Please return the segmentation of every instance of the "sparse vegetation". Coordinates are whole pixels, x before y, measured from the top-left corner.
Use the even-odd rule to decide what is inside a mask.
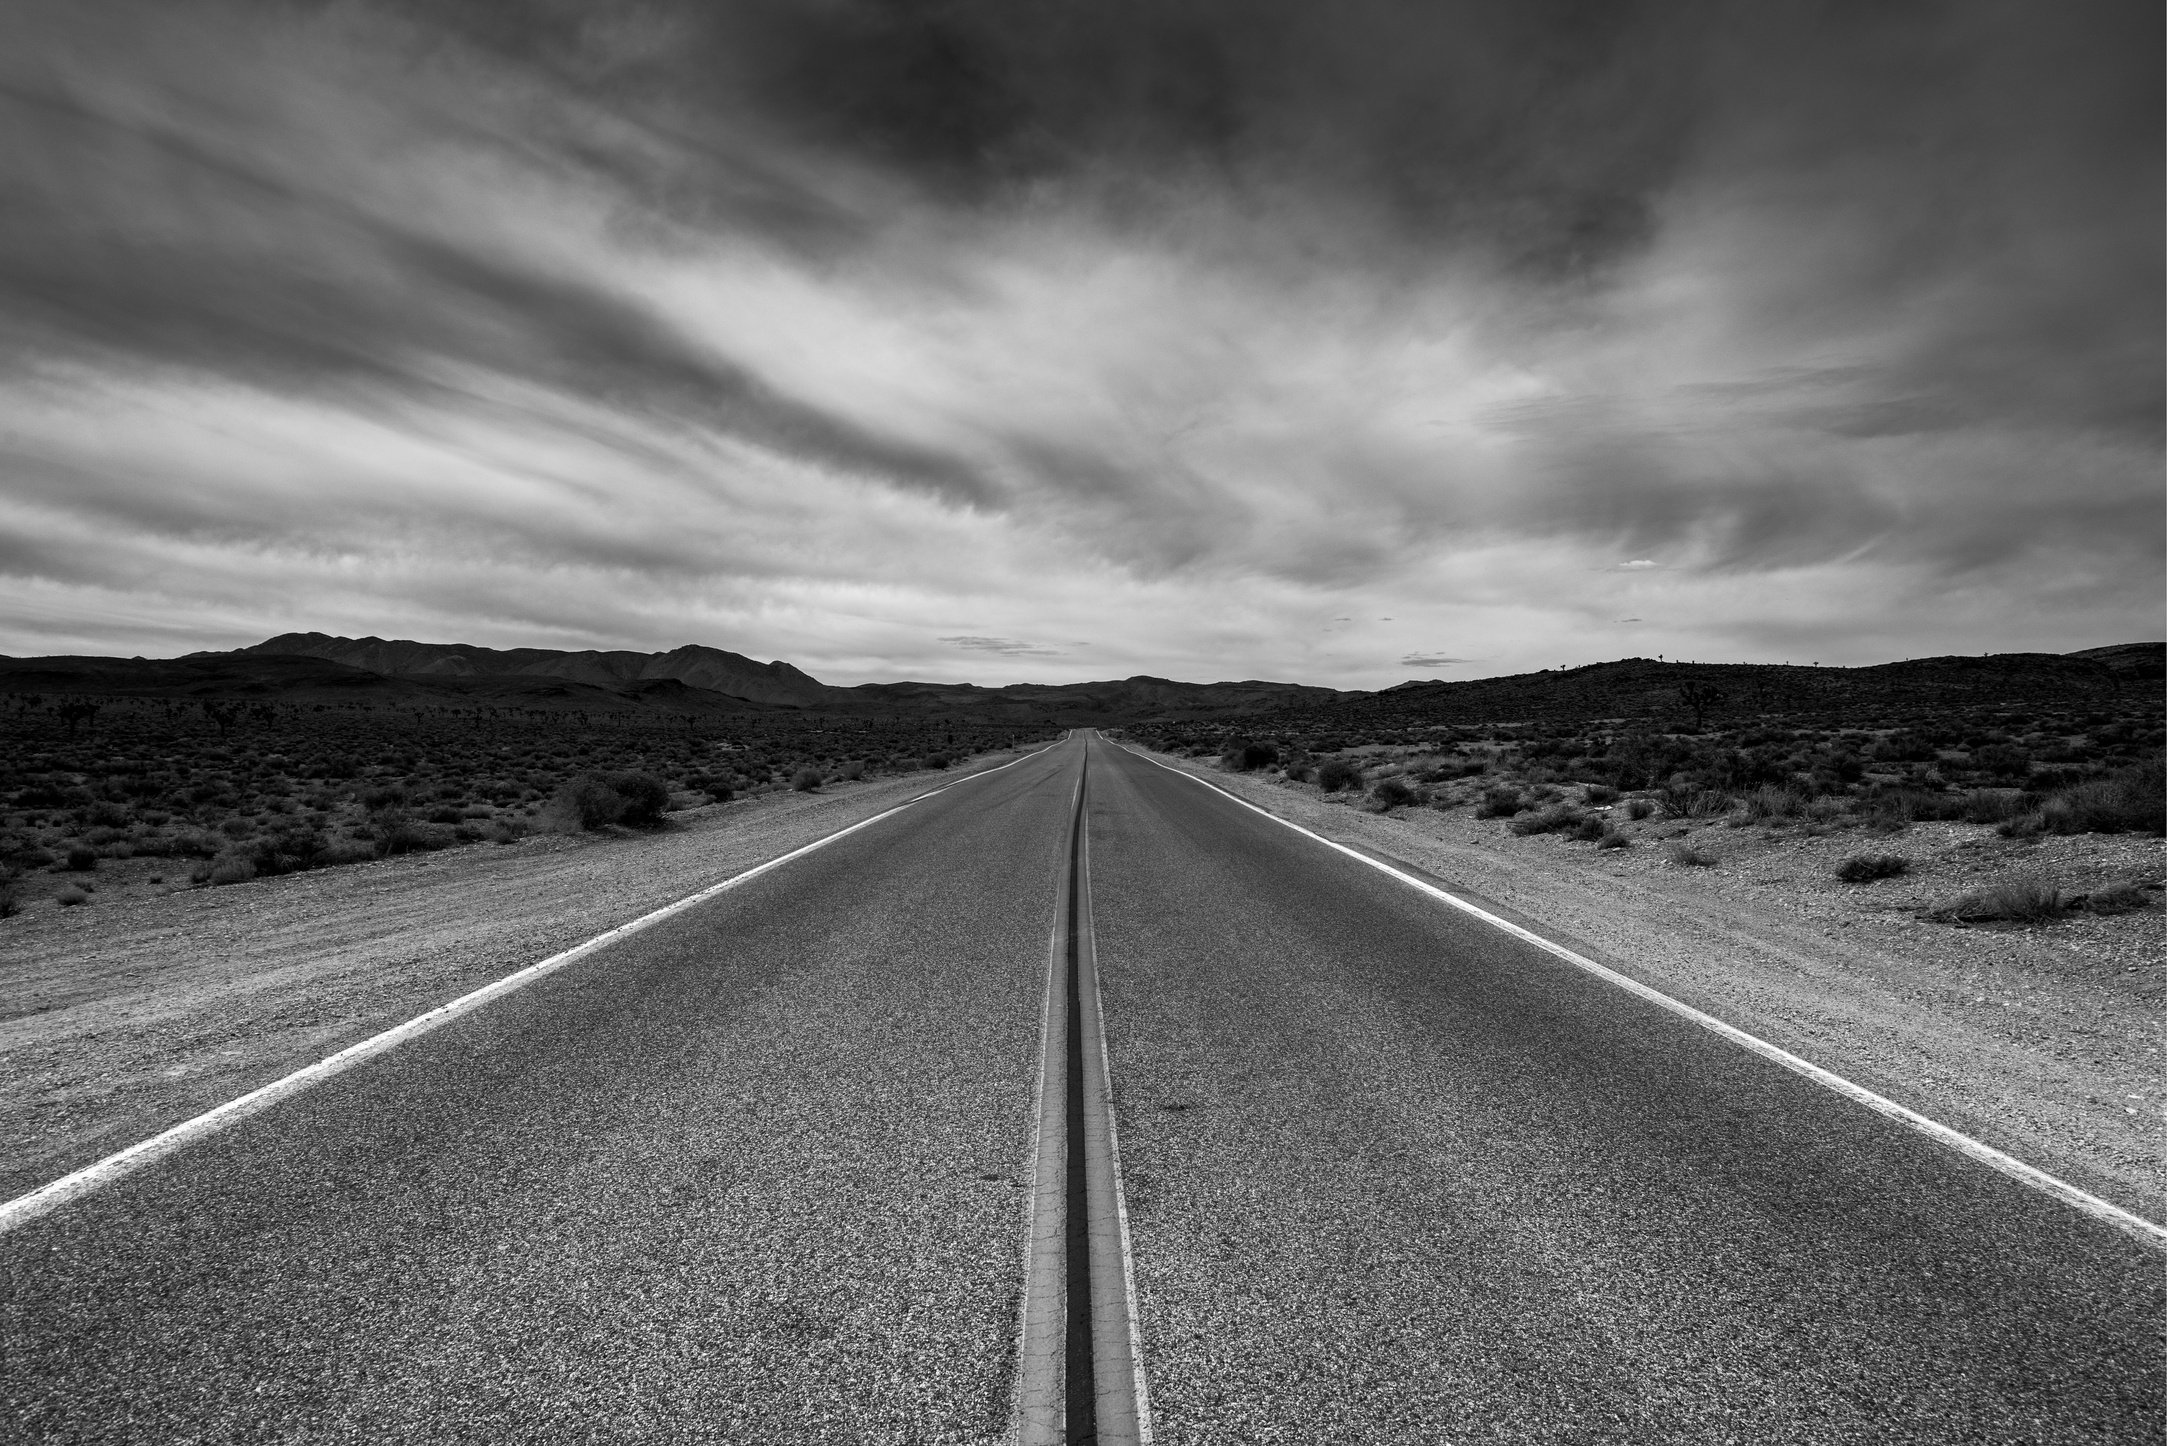
[[[1386,811],[1415,801],[1418,797],[1416,789],[1400,777],[1386,777],[1378,781],[1370,791],[1371,797]]]
[[[1484,790],[1480,802],[1475,811],[1475,816],[1482,819],[1511,817],[1523,811],[1526,805],[1518,789],[1506,786],[1496,786]]]
[[[1360,764],[1350,759],[1333,757],[1317,769],[1317,784],[1326,794],[1349,789],[1360,789],[1365,774]]]
[[[1863,854],[1844,859],[1834,872],[1840,881],[1851,883],[1863,883],[1904,875],[1912,865],[1906,856],[1894,854]]]
[[[1244,765],[1254,750],[1273,750],[1285,779],[1335,793],[1357,788],[1363,772],[1419,783],[1422,803],[1444,810],[1472,804],[1476,819],[1509,820],[1517,833],[1571,832],[1582,825],[1557,810],[1569,799],[1583,809],[1612,808],[1603,821],[1612,834],[1658,817],[1816,836],[1845,831],[1891,837],[1924,822],[1982,824],[2013,840],[2076,832],[2161,832],[2167,825],[2161,761],[2167,749],[2161,698],[2150,673],[2074,658],[1938,659],[1865,670],[1662,664],[1643,659],[1469,684],[1410,685],[1373,696],[1249,717],[1241,724],[1166,721],[1130,724],[1128,735],[1152,747]]]
[[[1943,922],[1962,924],[2001,921],[2040,923],[2060,918],[2068,906],[2061,890],[2047,880],[2029,876],[2013,876],[1988,885],[1928,911],[1927,917]]]
[[[579,832],[613,823],[654,828],[672,805],[723,801],[780,789],[800,769],[861,776],[946,765],[953,750],[977,751],[1041,741],[1050,729],[965,721],[753,714],[737,719],[588,715],[506,707],[418,708],[238,701],[208,709],[163,698],[110,699],[70,734],[53,698],[17,692],[0,698],[0,864],[21,876],[52,869],[85,877],[128,858],[197,861],[173,881],[209,884],[215,871],[233,879],[244,861],[260,877],[484,841],[512,843],[544,826]],[[17,898],[52,897],[44,885]]]
[[[1664,845],[1664,856],[1671,865],[1684,867],[1714,867],[1718,862],[1717,857],[1685,840],[1672,840]]]

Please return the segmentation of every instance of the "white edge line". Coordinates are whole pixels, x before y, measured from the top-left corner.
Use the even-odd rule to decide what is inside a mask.
[[[966,775],[664,906],[399,1024],[16,1198],[0,1204],[0,1235],[118,1180],[271,1105],[561,969],[595,951],[893,815],[948,788],[997,772],[1036,754],[1035,749],[993,769]]]
[[[2093,1195],[2068,1182],[1904,1106],[1790,1052],[1562,946],[1406,872],[1276,814],[1202,778],[1128,748],[1134,756],[1220,794],[1238,804],[1459,909],[1818,1084],[1863,1105],[1966,1156],[2157,1247],[2167,1248],[2167,1228]]]

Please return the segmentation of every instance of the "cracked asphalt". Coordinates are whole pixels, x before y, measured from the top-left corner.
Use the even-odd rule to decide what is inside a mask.
[[[956,1442],[998,1440],[1008,1424],[1038,1014],[1076,760],[1090,747],[1093,906],[1147,1370],[1159,1442],[2117,1442],[2162,1440],[2162,1276],[2157,1252],[1141,759],[1082,735],[993,776],[967,782],[648,930],[0,1239],[0,1437],[25,1441],[583,1441]]]

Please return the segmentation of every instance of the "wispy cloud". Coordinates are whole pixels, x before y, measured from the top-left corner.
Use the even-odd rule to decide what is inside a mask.
[[[1469,663],[1477,660],[1463,657],[1445,655],[1412,653],[1404,656],[1400,659],[1401,665],[1423,667],[1439,667]]]
[[[28,0],[0,57],[0,186],[10,198],[0,278],[0,649],[142,651],[237,642],[286,627],[652,647],[696,639],[796,661],[840,681],[904,675],[966,650],[995,678],[1066,669],[1385,682],[1351,618],[1419,636],[1481,637],[1494,667],[1556,660],[1592,626],[1637,613],[1664,620],[1644,645],[1701,656],[1818,647],[1823,658],[2083,645],[2156,632],[2164,526],[2157,7],[1567,7],[1520,3],[1258,5],[1034,10],[981,0],[931,7],[658,3],[629,7]],[[1090,658],[1022,638],[1094,637]]]
[[[1046,647],[1010,638],[974,636],[947,636],[937,640],[943,644],[965,650],[1008,656],[1035,657],[1057,657],[1065,655],[1064,650]]]

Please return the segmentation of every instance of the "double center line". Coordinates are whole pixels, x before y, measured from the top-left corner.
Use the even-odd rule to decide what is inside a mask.
[[[1082,1442],[1146,1446],[1151,1437],[1148,1399],[1141,1367],[1132,1275],[1091,922],[1086,753],[1074,793],[1066,866],[1059,888],[1047,975],[1013,1439],[1021,1446]]]

